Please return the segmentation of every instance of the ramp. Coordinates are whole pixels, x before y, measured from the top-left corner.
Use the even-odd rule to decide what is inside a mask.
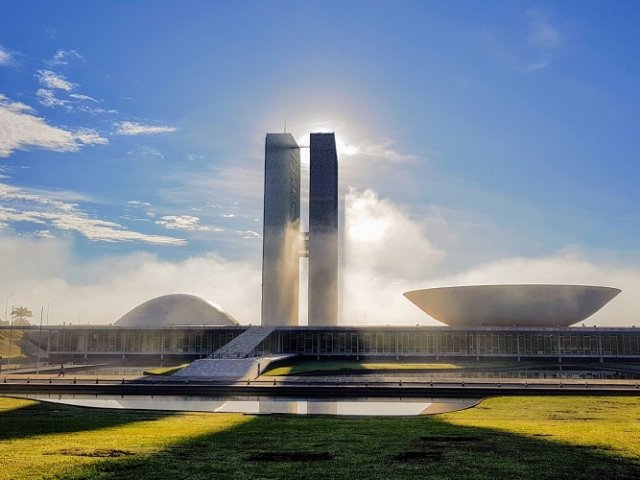
[[[254,358],[230,359],[217,359],[207,358],[194,361],[188,366],[172,375],[175,377],[209,379],[222,381],[239,380],[250,378],[255,378],[257,375],[257,360]]]
[[[213,353],[205,359],[197,360],[175,374],[176,377],[204,379],[222,381],[229,381],[246,380],[256,378],[272,361],[288,357],[284,356],[256,357],[254,353],[256,348],[274,331],[275,327],[256,326],[250,328]]]
[[[207,358],[211,359],[237,359],[246,358],[252,356],[254,351],[275,329],[275,327],[265,326],[255,326],[248,329],[240,335],[236,337],[228,343],[217,350]]]
[[[172,375],[173,377],[192,378],[196,380],[231,381],[249,380],[254,379],[269,366],[272,362],[293,356],[294,355],[275,355],[277,356],[244,358],[209,358],[197,360],[193,362],[188,366]]]

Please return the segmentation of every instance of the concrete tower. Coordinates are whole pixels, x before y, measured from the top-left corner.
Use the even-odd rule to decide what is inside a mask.
[[[308,323],[315,326],[336,326],[338,321],[338,166],[335,137],[335,133],[311,133],[310,138],[310,186],[309,209],[309,260]]]
[[[300,148],[291,134],[267,134],[265,148],[264,218],[263,237],[262,300],[262,325],[273,325],[298,326],[299,269],[300,196]]]

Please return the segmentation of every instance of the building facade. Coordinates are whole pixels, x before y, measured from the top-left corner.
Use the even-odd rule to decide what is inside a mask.
[[[589,361],[640,360],[640,328],[612,328],[576,327],[570,328],[460,327],[277,327],[255,350],[252,355],[293,354],[315,357],[370,358],[380,357],[432,359],[436,360],[462,358],[477,360],[489,359],[536,360],[585,360]],[[34,328],[25,333],[25,338],[47,351],[50,359],[82,359],[154,357],[200,358],[209,355],[251,327],[213,327],[201,326],[168,328],[100,326],[48,327],[41,332]]]
[[[338,322],[338,249],[339,242],[338,229],[338,163],[335,138],[335,133],[311,133],[310,138],[310,179],[309,202],[309,258],[308,299],[308,325],[313,326],[336,326]]]
[[[299,293],[299,245],[300,223],[300,149],[293,136],[286,134],[267,134],[265,148],[264,214],[263,235],[262,300],[261,317],[262,325],[298,325]]]

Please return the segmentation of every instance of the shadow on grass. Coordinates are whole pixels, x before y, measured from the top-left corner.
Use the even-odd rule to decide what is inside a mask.
[[[640,463],[616,455],[615,451],[589,446],[575,446],[552,441],[541,437],[519,435],[490,429],[452,425],[437,417],[394,418],[274,416],[257,417],[218,433],[197,436],[151,455],[101,459],[60,474],[55,478],[112,479],[147,480],[169,478],[174,479],[328,479],[514,479],[549,479],[590,480],[598,478],[631,480],[640,478]]]
[[[5,410],[0,410],[0,440],[23,439],[39,435],[44,435],[64,433],[72,433],[125,425],[133,422],[150,421],[157,420],[175,414],[167,411],[144,412],[129,410],[115,410],[87,409],[50,403],[43,403],[39,402],[15,409]]]

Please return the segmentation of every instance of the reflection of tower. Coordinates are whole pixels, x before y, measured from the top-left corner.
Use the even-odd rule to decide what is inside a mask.
[[[307,401],[307,414],[324,415],[336,415],[338,412],[338,402],[334,401]]]
[[[299,405],[301,402],[294,401],[274,400],[269,400],[259,399],[259,413],[266,414],[291,414],[304,413],[299,411]]]
[[[338,165],[335,138],[335,133],[311,133],[310,139],[309,245],[308,325],[331,326],[338,324],[338,172]]]
[[[300,195],[300,148],[291,134],[267,134],[265,149],[264,216],[263,235],[262,304],[262,325],[298,325],[299,265]]]

